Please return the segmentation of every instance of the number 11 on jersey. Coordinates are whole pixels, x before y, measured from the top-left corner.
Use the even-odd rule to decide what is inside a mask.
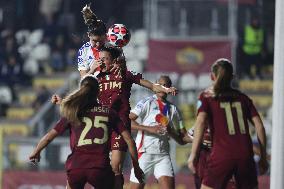
[[[240,129],[240,133],[243,134],[245,134],[246,133],[244,120],[243,118],[243,114],[242,107],[240,102],[233,102],[232,104],[229,102],[222,102],[221,104],[220,102],[220,107],[225,109],[226,118],[227,122],[228,130],[230,135],[235,135],[236,133],[234,124],[233,119],[232,108],[235,108],[237,113],[237,117],[238,123]]]

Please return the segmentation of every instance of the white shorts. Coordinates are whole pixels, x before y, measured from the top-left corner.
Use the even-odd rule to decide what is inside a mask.
[[[143,171],[145,175],[145,182],[151,174],[155,174],[154,175],[157,180],[162,176],[165,176],[174,177],[174,173],[172,163],[169,155],[167,154],[162,154],[164,155],[158,154],[147,154],[145,153],[138,159],[140,167]],[[139,183],[139,182],[136,178],[134,173],[134,169],[132,168],[130,177],[130,181],[135,183]]]

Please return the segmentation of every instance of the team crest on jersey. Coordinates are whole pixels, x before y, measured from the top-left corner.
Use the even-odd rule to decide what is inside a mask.
[[[117,142],[116,141],[114,145],[113,143],[113,147],[115,148],[119,148],[119,143]]]
[[[137,104],[137,108],[142,109],[143,108],[143,104],[142,103],[138,103],[140,104]]]
[[[129,71],[134,75],[138,75],[138,73],[133,71]]]

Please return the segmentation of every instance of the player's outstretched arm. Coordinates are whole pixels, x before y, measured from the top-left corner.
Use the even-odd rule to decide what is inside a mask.
[[[131,129],[133,130],[137,130],[144,131],[148,133],[153,134],[160,135],[160,134],[165,132],[164,126],[163,126],[160,124],[159,124],[155,126],[147,126],[141,125],[135,120],[139,117],[137,115],[131,112],[129,115],[129,117],[131,121]]]
[[[178,91],[175,87],[170,87],[168,88],[156,83],[155,84],[147,80],[143,79],[140,80],[140,85],[151,90],[155,92],[164,92],[168,94],[170,94],[174,96],[177,95]]]
[[[268,167],[267,157],[266,148],[266,134],[265,129],[262,122],[261,118],[258,116],[256,116],[252,118],[252,121],[256,129],[256,131],[258,139],[260,150],[260,159],[259,164],[260,170],[260,174],[264,174],[267,171]]]
[[[139,183],[144,183],[144,174],[140,167],[139,166],[138,159],[138,155],[136,147],[135,142],[128,131],[126,130],[121,133],[121,134],[126,143],[127,143],[129,151],[131,157],[134,170],[135,176],[138,179]]]
[[[195,124],[194,137],[192,145],[191,153],[188,161],[188,165],[192,172],[195,173],[196,171],[194,165],[194,163],[196,159],[199,148],[201,144],[202,140],[206,125],[207,121],[207,113],[203,112],[200,112],[197,117],[196,123]]]
[[[58,136],[58,132],[54,129],[50,130],[44,137],[42,137],[36,147],[32,153],[29,157],[29,160],[34,163],[39,162],[40,160],[40,154],[43,149],[57,136]]]

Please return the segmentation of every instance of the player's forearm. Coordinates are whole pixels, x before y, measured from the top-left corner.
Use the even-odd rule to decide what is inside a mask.
[[[179,134],[173,131],[172,130],[171,128],[169,132],[168,131],[169,136],[173,138],[177,143],[181,145],[185,145],[186,144],[183,140],[182,135],[183,134],[179,132]]]
[[[123,139],[124,139],[128,147],[130,155],[132,160],[133,166],[139,165],[138,164],[138,155],[136,147],[135,142],[131,136],[128,131],[123,131],[125,132],[122,132]]]
[[[161,92],[168,93],[169,88],[163,86],[159,84],[152,84],[153,86],[152,87],[152,91],[157,92]]]
[[[144,79],[140,79],[140,85],[153,91],[154,91],[153,84],[153,83],[149,81]]]
[[[133,166],[139,165],[138,162],[138,155],[136,147],[134,140],[131,140],[131,143],[130,141],[128,145],[129,149],[129,152],[132,160]]]
[[[256,116],[258,117],[254,117],[253,120],[255,126],[258,139],[260,146],[260,156],[264,158],[266,158],[266,134],[265,129],[261,120],[260,117]]]
[[[56,137],[57,133],[56,131],[52,129],[51,131],[47,133],[44,137],[41,138],[39,142],[34,151],[36,153],[40,153],[52,140]]]
[[[80,73],[81,78],[82,78],[87,75],[91,75],[94,74],[96,69],[91,68],[91,69],[87,71],[88,70],[81,70]]]
[[[137,121],[133,120],[131,120],[131,129],[133,130],[142,131],[149,132],[149,128],[151,127],[148,126],[140,125]]]
[[[194,138],[193,140],[191,153],[190,157],[191,159],[195,159],[200,146],[202,141],[203,134],[205,129],[206,123],[204,115],[200,113],[197,118],[196,124],[194,132]]]
[[[256,129],[258,137],[258,139],[260,146],[260,153],[261,157],[265,157],[266,158],[266,135],[264,127],[262,127],[264,126],[260,127],[257,129]]]

